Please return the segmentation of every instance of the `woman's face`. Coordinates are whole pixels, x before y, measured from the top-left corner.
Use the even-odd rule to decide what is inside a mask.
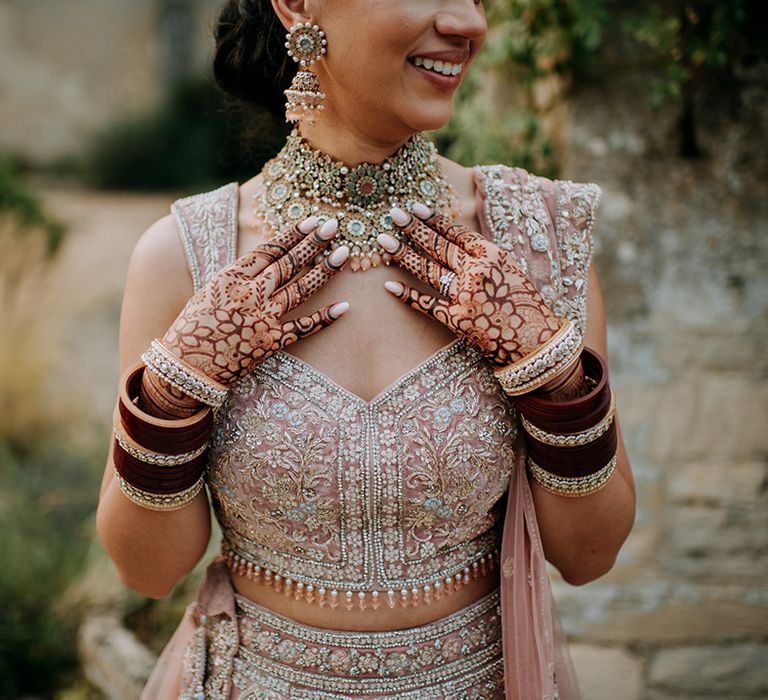
[[[327,54],[313,67],[327,96],[326,116],[366,129],[374,129],[379,136],[396,138],[404,131],[432,131],[445,124],[451,116],[454,95],[470,64],[485,39],[487,28],[483,5],[472,0],[315,0],[306,5],[314,20],[327,35]]]

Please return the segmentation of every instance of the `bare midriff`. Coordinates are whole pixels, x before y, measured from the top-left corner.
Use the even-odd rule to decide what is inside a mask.
[[[239,594],[255,603],[301,623],[321,628],[348,631],[387,631],[424,625],[447,616],[473,603],[486,595],[499,585],[498,574],[496,570],[487,575],[471,581],[451,595],[426,604],[403,608],[398,606],[391,608],[383,606],[376,610],[364,610],[320,607],[285,595],[273,589],[250,580],[244,576],[232,573],[233,586]]]

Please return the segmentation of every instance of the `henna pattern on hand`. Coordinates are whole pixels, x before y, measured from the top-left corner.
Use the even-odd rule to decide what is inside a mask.
[[[505,366],[523,358],[551,339],[559,329],[560,323],[530,281],[515,265],[508,253],[480,235],[439,214],[434,214],[423,221],[411,215],[407,224],[399,227],[413,244],[414,249],[401,242],[391,258],[430,286],[440,288],[440,276],[452,271],[456,274],[447,290],[447,300],[421,293],[399,281],[404,291],[399,296],[403,302],[435,319],[469,341],[496,365]]]
[[[321,329],[336,320],[331,314],[332,304],[311,315],[283,323],[282,317],[327,283],[340,268],[327,262],[328,258],[313,266],[303,278],[295,279],[296,275],[328,245],[329,241],[321,238],[317,230],[305,235],[297,226],[259,246],[222,270],[192,297],[162,339],[161,343],[178,357],[216,382],[228,385],[250,372],[274,352]]]

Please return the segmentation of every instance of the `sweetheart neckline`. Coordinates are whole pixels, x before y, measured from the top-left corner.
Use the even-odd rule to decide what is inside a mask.
[[[462,338],[455,338],[454,340],[438,349],[387,385],[369,400],[365,399],[342,385],[332,377],[308,362],[284,350],[276,350],[271,357],[278,357],[296,365],[307,371],[338,393],[342,394],[367,410],[382,402],[403,385],[414,375],[422,371],[437,360],[449,355],[459,347],[466,347],[466,341]]]

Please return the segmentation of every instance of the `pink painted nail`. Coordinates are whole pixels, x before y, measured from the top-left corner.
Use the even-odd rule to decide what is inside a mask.
[[[338,267],[342,265],[347,259],[349,255],[349,248],[346,246],[341,246],[336,249],[330,254],[328,259],[331,265]]]
[[[334,218],[333,218],[326,221],[321,227],[318,233],[320,237],[324,240],[328,240],[332,238],[336,234],[338,227],[338,221]]]
[[[403,226],[407,224],[410,219],[409,215],[404,211],[398,207],[394,207],[390,209],[390,215],[395,223],[395,224],[399,226]]]
[[[350,304],[347,302],[340,302],[333,306],[330,310],[330,315],[335,319],[339,318],[342,315],[350,308]]]
[[[300,223],[298,227],[301,232],[306,234],[312,231],[317,225],[319,220],[317,216],[311,216],[306,219]]]
[[[413,203],[412,209],[413,213],[418,217],[424,219],[429,218],[433,213],[431,209],[425,205],[419,202]]]
[[[377,236],[377,241],[387,252],[392,253],[396,252],[398,249],[400,244],[399,241],[392,236],[388,234],[382,233]]]
[[[403,286],[399,283],[392,281],[385,281],[384,285],[386,289],[394,294],[398,295],[402,295],[404,290]]]

